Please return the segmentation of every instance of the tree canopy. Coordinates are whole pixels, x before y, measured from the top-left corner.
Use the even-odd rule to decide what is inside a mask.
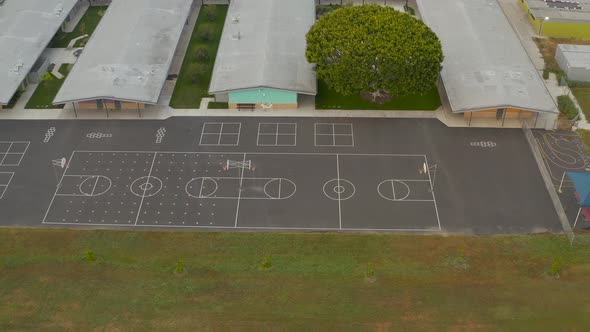
[[[369,92],[375,94],[385,92],[393,97],[397,97],[412,94],[422,94],[432,89],[438,79],[443,58],[441,43],[433,31],[420,21],[407,14],[397,11],[392,8],[375,5],[360,6],[340,8],[318,19],[306,36],[307,42],[306,59],[315,64],[317,77],[325,82],[330,88],[343,95],[348,95]]]

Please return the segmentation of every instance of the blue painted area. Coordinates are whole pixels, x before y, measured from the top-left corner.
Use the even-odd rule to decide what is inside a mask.
[[[229,92],[229,103],[254,103],[258,104],[262,103],[281,104],[297,104],[297,93],[293,92],[269,89],[254,89],[252,90],[245,90],[241,91]]]

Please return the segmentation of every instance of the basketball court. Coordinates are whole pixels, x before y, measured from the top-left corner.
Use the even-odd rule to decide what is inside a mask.
[[[152,152],[75,151],[64,166],[65,171],[45,216],[43,224],[76,225],[252,229],[348,230],[355,231],[440,231],[441,227],[433,185],[433,168],[429,166],[425,155],[307,153]]]

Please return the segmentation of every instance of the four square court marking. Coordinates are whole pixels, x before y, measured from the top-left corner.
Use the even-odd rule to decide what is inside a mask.
[[[14,175],[14,172],[0,172],[0,199],[2,199],[6,191],[7,190]]]
[[[349,123],[315,123],[314,128],[314,143],[316,147],[354,147],[354,141],[353,124]]]
[[[202,132],[200,138],[199,145],[208,146],[235,146],[239,145],[241,127],[241,123],[225,122],[207,122],[203,124]]]
[[[259,123],[258,128],[257,146],[296,146],[297,128],[297,123]]]
[[[429,173],[423,175],[418,171],[427,161],[425,155],[302,153],[149,152],[74,151],[43,220],[44,224],[212,228],[298,230],[405,231],[440,231],[441,227],[435,198]]]
[[[28,149],[30,142],[26,141],[0,141],[0,166],[19,166],[22,160]]]

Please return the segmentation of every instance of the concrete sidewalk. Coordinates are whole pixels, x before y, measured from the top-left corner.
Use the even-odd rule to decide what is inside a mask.
[[[266,110],[244,111],[221,109],[174,109],[163,106],[153,106],[144,110],[138,111],[109,111],[108,118],[115,120],[130,120],[143,119],[162,120],[177,116],[184,116],[207,117],[211,116],[222,117],[332,117],[341,118],[345,117],[358,118],[437,118],[437,111],[391,111],[361,110],[311,110],[307,109],[289,110]],[[0,111],[0,120],[65,120],[88,119],[107,119],[107,113],[103,110],[85,110],[77,112],[77,117],[72,107],[67,107],[63,109],[53,109],[37,110],[9,109]]]

